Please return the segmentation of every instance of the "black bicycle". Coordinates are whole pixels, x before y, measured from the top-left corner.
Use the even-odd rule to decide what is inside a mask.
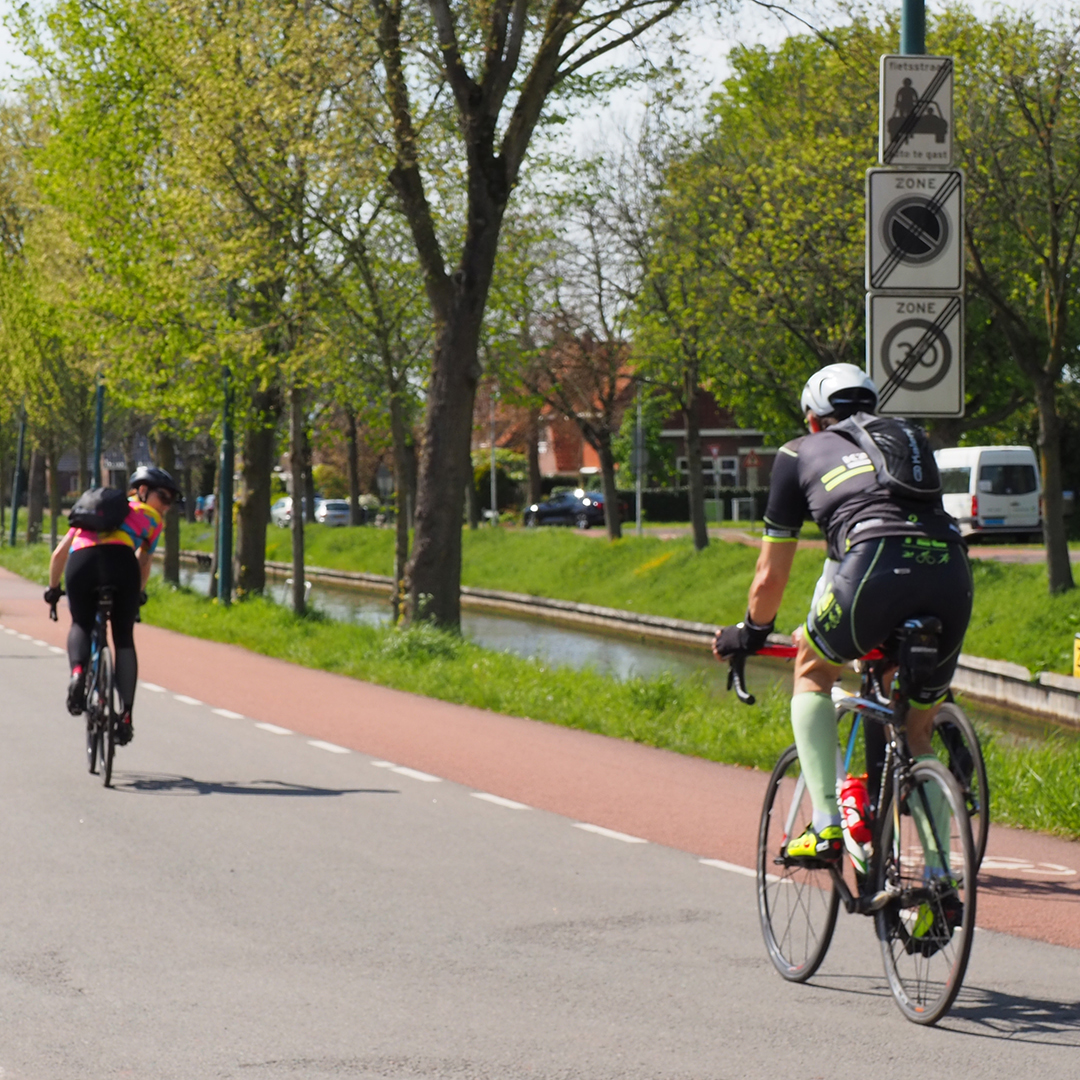
[[[759,914],[768,954],[780,974],[789,981],[804,982],[816,972],[828,950],[841,900],[846,911],[874,917],[888,984],[903,1014],[914,1023],[933,1024],[948,1011],[961,987],[971,949],[975,922],[977,859],[968,806],[971,797],[943,761],[913,760],[907,742],[906,721],[912,690],[936,667],[940,622],[934,618],[907,620],[886,646],[863,657],[861,692],[852,696],[837,685],[832,696],[839,716],[852,718],[844,755],[837,744],[839,789],[863,779],[856,756],[860,726],[874,725],[883,732],[884,756],[879,792],[869,792],[861,814],[844,805],[844,846],[854,881],[849,884],[844,864],[788,857],[787,844],[811,820],[812,806],[795,745],[783,752],[770,777],[759,829],[757,873]],[[729,683],[746,704],[755,700],[745,689],[744,655],[732,656]],[[792,657],[796,651],[790,646],[766,646],[759,654]],[[882,692],[882,678],[895,668],[888,696]]]
[[[112,656],[108,643],[108,627],[113,605],[114,589],[104,585],[97,588],[97,612],[91,634],[91,652],[86,681],[85,715],[86,725],[86,750],[90,774],[100,774],[106,787],[110,787],[120,713],[118,709]],[[50,605],[50,619],[57,620],[56,602]]]

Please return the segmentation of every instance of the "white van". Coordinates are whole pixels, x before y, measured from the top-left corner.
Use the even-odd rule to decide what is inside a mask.
[[[1036,536],[1041,533],[1041,485],[1036,455],[1032,448],[1024,446],[979,446],[941,449],[934,454],[941,473],[944,509],[959,522],[962,534],[969,537],[1005,534]]]

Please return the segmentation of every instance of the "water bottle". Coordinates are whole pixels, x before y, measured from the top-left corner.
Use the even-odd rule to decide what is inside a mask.
[[[842,783],[840,795],[840,809],[845,830],[853,840],[860,844],[869,844],[872,838],[870,806],[866,784],[866,777],[849,776]]]

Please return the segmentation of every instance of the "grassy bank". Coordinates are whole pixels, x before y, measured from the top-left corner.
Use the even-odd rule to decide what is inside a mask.
[[[716,542],[697,554],[689,539],[626,538],[612,545],[600,537],[563,529],[519,530],[487,529],[464,533],[463,583],[711,623],[736,622],[745,612],[746,593],[756,559],[756,549],[738,544]],[[970,654],[1020,663],[1035,671],[1045,670],[1072,674],[1072,639],[1080,627],[1080,590],[1054,597],[1048,596],[1045,566],[973,561],[975,609],[963,650]],[[311,526],[305,531],[309,565],[385,574],[392,573],[393,531],[373,528],[339,529]],[[823,559],[821,551],[804,549],[797,553],[792,577],[777,622],[778,629],[789,633],[802,619]],[[292,557],[288,530],[270,528],[267,547],[268,558],[285,561]],[[184,526],[184,546],[212,548],[211,530],[201,526]]]
[[[595,732],[713,760],[768,769],[790,738],[786,693],[776,688],[751,709],[739,705],[732,695],[714,693],[702,679],[669,676],[621,681],[592,672],[571,670],[484,649],[426,627],[403,631],[342,624],[319,617],[300,618],[266,600],[254,599],[227,609],[189,592],[169,588],[154,579],[144,621],[206,639],[237,644],[268,656],[446,700]],[[983,731],[995,821],[1080,839],[1080,741],[1052,740],[1038,746],[1014,746]],[[33,549],[0,549],[0,565],[43,582],[48,552],[41,546]]]

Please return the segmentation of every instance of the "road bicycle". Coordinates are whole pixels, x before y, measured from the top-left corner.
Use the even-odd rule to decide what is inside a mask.
[[[86,724],[86,750],[89,772],[101,775],[105,786],[110,788],[120,714],[118,708],[112,657],[108,642],[108,625],[113,606],[114,592],[112,586],[97,586],[97,612],[91,634],[91,652],[87,670],[85,718]],[[52,604],[49,617],[56,621],[56,605]]]
[[[874,738],[859,740],[860,731],[880,733],[883,746],[878,789],[869,791],[865,807],[843,805],[845,860],[839,863],[789,858],[786,845],[811,820],[812,806],[794,744],[782,753],[770,778],[760,821],[757,864],[757,899],[762,929],[770,959],[784,979],[802,983],[814,975],[827,953],[841,901],[848,912],[873,916],[890,990],[905,1017],[918,1024],[934,1024],[948,1011],[961,987],[971,949],[975,923],[977,858],[968,805],[974,800],[982,824],[986,788],[965,790],[944,761],[912,759],[907,740],[906,721],[912,692],[937,665],[940,621],[931,617],[907,620],[881,649],[874,650],[860,661],[861,687],[856,695],[835,686],[832,697],[841,723],[850,721],[842,754],[838,740],[838,792],[862,777],[861,764],[876,773]],[[755,702],[745,685],[745,653],[731,657],[728,684],[746,704]],[[954,704],[947,716],[947,734],[958,747],[956,717],[963,715]],[[795,647],[767,645],[757,655],[794,657]],[[962,733],[973,762],[979,744],[969,723]],[[891,672],[888,696],[883,691],[883,679]]]

